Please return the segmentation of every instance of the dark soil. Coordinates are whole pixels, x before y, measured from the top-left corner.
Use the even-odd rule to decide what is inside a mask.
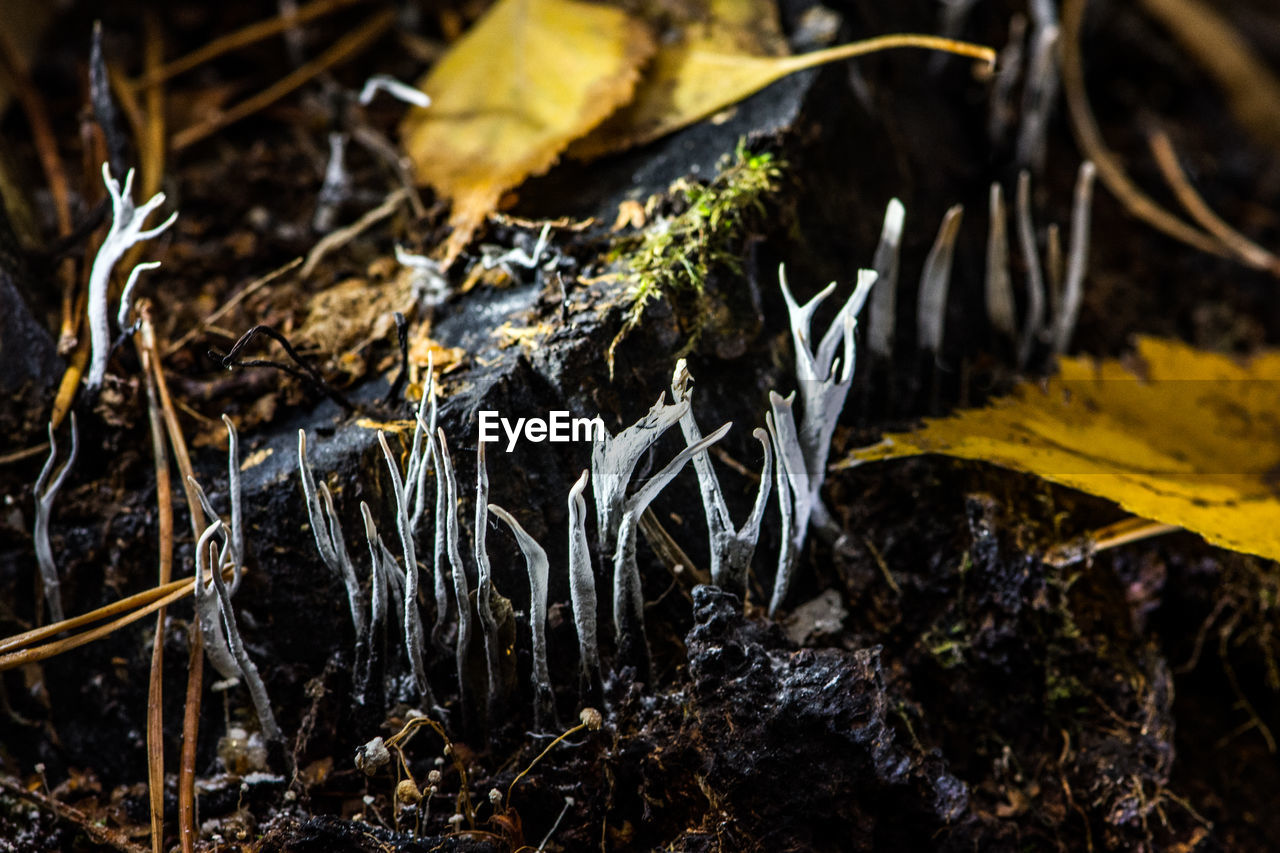
[[[767,512],[746,601],[670,569],[648,543],[640,545],[652,677],[620,665],[610,617],[601,620],[605,682],[583,698],[567,570],[567,492],[590,459],[583,445],[526,445],[510,455],[489,448],[490,495],[546,547],[551,567],[547,638],[556,720],[535,721],[525,564],[505,527],[487,531],[495,585],[515,608],[514,693],[507,706],[463,716],[452,651],[428,648],[427,670],[453,747],[422,729],[404,753],[424,800],[397,816],[394,765],[367,777],[353,763],[358,746],[401,730],[414,708],[399,640],[384,647],[387,680],[362,691],[345,590],[320,562],[297,479],[297,430],[305,429],[316,476],[332,486],[357,570],[367,571],[359,503],[366,500],[395,554],[391,486],[371,422],[408,419],[413,406],[390,387],[400,363],[393,326],[371,312],[355,341],[302,347],[352,409],[269,367],[224,371],[211,355],[260,322],[293,336],[306,327],[310,297],[354,277],[377,287],[395,276],[394,245],[429,251],[446,235],[447,205],[423,189],[423,215],[395,214],[328,256],[307,279],[289,273],[260,288],[168,356],[164,365],[200,475],[218,509],[227,510],[221,413],[240,424],[251,566],[236,597],[237,616],[289,743],[264,757],[228,736],[232,727],[257,728],[248,694],[206,666],[196,768],[201,849],[269,851],[453,851],[576,850],[1269,850],[1280,836],[1274,732],[1280,731],[1276,566],[1179,533],[1122,547],[1063,570],[1041,561],[1047,548],[1124,517],[1112,504],[992,466],[928,457],[832,473],[824,494],[842,535],[811,535],[779,621],[764,616],[780,537],[776,503]],[[988,86],[962,62],[902,51],[791,77],[741,104],[732,114],[599,163],[566,163],[529,182],[478,242],[531,248],[545,218],[596,218],[589,228],[553,230],[554,271],[516,269],[502,288],[483,283],[434,308],[432,338],[467,355],[444,375],[441,420],[458,468],[464,553],[473,537],[476,411],[600,413],[613,433],[636,421],[665,388],[691,331],[703,328],[689,360],[702,430],[733,420],[723,451],[755,470],[768,392],[795,386],[785,307],[774,281],[780,260],[802,301],[832,279],[847,293],[858,268],[870,264],[888,198],[906,204],[894,358],[862,358],[831,457],[929,415],[979,403],[1017,377],[1012,348],[993,333],[983,308],[987,191],[999,179],[1010,195],[1018,169],[1012,131],[988,137]],[[387,99],[356,112],[351,95],[374,72],[414,81],[449,33],[481,12],[484,2],[408,3],[376,46],[265,110],[167,158],[164,187],[181,219],[147,254],[165,263],[143,287],[162,340],[176,341],[251,281],[310,251],[330,132],[362,129],[394,141],[402,107]],[[0,851],[146,849],[148,842],[146,715],[154,618],[0,678]],[[1144,123],[1159,118],[1211,207],[1264,246],[1280,246],[1280,155],[1257,145],[1234,123],[1222,94],[1171,37],[1131,4],[1094,0],[1083,39],[1090,98],[1109,143],[1144,187],[1173,207],[1144,143]],[[45,455],[6,456],[41,442],[64,361],[56,352],[59,288],[54,255],[83,258],[96,237],[59,247],[36,148],[21,108],[0,114],[0,151],[36,222],[0,232],[0,495],[0,635],[46,623],[31,537],[33,488]],[[1099,186],[1085,299],[1072,350],[1118,356],[1136,334],[1158,334],[1237,354],[1280,343],[1280,291],[1274,278],[1178,244],[1135,221]],[[132,345],[122,345],[102,398],[78,402],[81,454],[53,512],[52,537],[67,613],[81,614],[154,586],[158,524],[145,388]],[[708,179],[740,140],[785,162],[783,184],[739,241],[743,271],[712,270],[707,299],[658,302],[618,348],[612,376],[605,355],[622,322],[624,284],[604,279],[618,202],[664,193],[676,178]],[[146,21],[174,58],[269,14],[261,3],[75,3],[58,7],[31,65],[72,181],[77,220],[88,221],[101,193],[85,91],[92,21],[102,20],[107,63],[138,76]],[[171,132],[222,91],[235,103],[295,68],[279,36],[229,54],[169,83]],[[168,609],[163,676],[166,850],[177,846],[177,785],[192,609],[186,600]],[[942,353],[916,352],[915,285],[944,211],[965,203]],[[1034,177],[1037,223],[1067,222],[1079,155],[1061,103],[1051,116],[1044,167]],[[937,32],[938,3],[835,2],[841,42],[879,32]],[[694,475],[685,472],[654,503],[655,517],[696,568],[706,570],[707,538]],[[349,224],[400,186],[387,163],[352,142],[348,161],[352,190],[334,214]],[[1262,0],[1216,3],[1280,75],[1280,12]],[[977,3],[961,35],[1000,48],[1020,1]],[[306,25],[300,51],[311,58],[373,13],[366,2]],[[191,573],[196,545],[175,486],[175,575]],[[734,518],[747,516],[756,482],[716,462]],[[604,714],[602,727],[573,733],[511,785],[590,702]],[[537,344],[503,346],[496,328],[547,326]],[[641,468],[650,474],[683,446],[673,430]],[[601,608],[608,613],[613,568],[595,553],[591,530]],[[797,34],[810,3],[785,0],[784,29]],[[449,275],[458,290],[480,255],[463,258]],[[823,600],[835,615],[820,623],[806,616]],[[431,536],[420,536],[419,563],[430,566]],[[382,333],[344,359],[380,318]],[[252,357],[283,357],[264,342]],[[1031,374],[1053,369],[1038,352]]]

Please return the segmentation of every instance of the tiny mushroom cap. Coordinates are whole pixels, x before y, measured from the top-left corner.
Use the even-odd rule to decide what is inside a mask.
[[[603,717],[600,711],[591,707],[587,707],[582,710],[580,714],[580,719],[582,724],[592,731],[597,731],[603,726]]]
[[[415,782],[411,779],[406,778],[400,781],[396,786],[395,795],[397,801],[406,805],[416,805],[422,800],[422,795]]]

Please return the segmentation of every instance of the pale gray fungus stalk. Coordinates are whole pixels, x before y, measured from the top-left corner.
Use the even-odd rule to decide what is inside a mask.
[[[345,165],[346,146],[348,138],[345,133],[332,132],[328,135],[329,155],[322,184],[317,196],[317,205],[312,220],[312,229],[319,233],[326,233],[332,231],[339,207],[349,198],[351,191],[351,179]]]
[[[1011,340],[1016,340],[1017,334],[1016,312],[1009,265],[1009,247],[1007,229],[1007,219],[1002,191],[999,182],[993,182],[990,187],[989,206],[989,223],[986,259],[985,296],[989,321],[996,332]]]
[[[771,442],[763,430],[757,429],[752,433],[762,445],[764,452],[763,472],[753,509],[741,529],[735,528],[708,453],[704,451],[695,455],[693,461],[698,480],[707,523],[710,543],[710,571],[713,584],[744,598],[750,565],[755,552],[761,525],[770,492],[773,457]],[[701,442],[702,436],[692,411],[692,392],[689,387],[690,377],[685,359],[679,359],[672,380],[673,399],[677,402],[688,402],[689,406],[680,422],[687,446]]]
[[[307,457],[305,431],[299,429],[298,457],[301,482],[309,521],[320,557],[330,571],[342,578],[347,591],[348,602],[357,639],[366,633],[364,596],[346,548],[342,529],[327,486],[321,483],[318,488]]]
[[[996,64],[996,71],[991,91],[988,120],[988,138],[993,147],[1001,144],[1009,128],[1016,118],[1016,111],[1013,105],[1013,94],[1022,73],[1027,22],[1026,16],[1015,12],[1010,19],[1006,44],[1000,51]]]
[[[524,529],[512,515],[496,504],[489,504],[489,510],[509,527],[524,558],[530,586],[530,600],[529,617],[533,663],[532,675],[535,698],[534,702],[535,720],[540,727],[550,723],[554,717],[554,697],[550,679],[545,636],[549,574],[549,562],[546,552]]]
[[[1025,369],[1037,341],[1045,325],[1046,302],[1045,295],[1045,283],[1032,219],[1030,193],[1030,174],[1024,170],[1019,173],[1016,191],[1016,218],[1020,250],[1027,268],[1027,305],[1022,334],[1020,339],[1017,362],[1019,369]]]
[[[877,275],[877,285],[872,292],[869,310],[870,316],[870,329],[868,337],[868,345],[872,353],[883,359],[891,359],[896,322],[896,293],[899,267],[901,238],[906,210],[899,200],[894,198],[887,204],[880,240],[873,259],[873,268]]]
[[[774,473],[781,519],[780,532],[780,549],[774,587],[769,610],[771,617],[781,605],[787,593],[796,558],[796,551],[794,547],[795,531],[795,500],[784,460],[786,451],[778,434],[776,418],[771,410],[766,415],[766,424],[774,449]]]
[[[633,472],[640,459],[669,428],[680,421],[688,407],[688,402],[665,404],[665,392],[644,417],[615,436],[610,436],[607,431],[592,445],[591,473],[597,520],[597,534],[602,557],[613,552],[622,518],[625,496]]]
[[[242,512],[238,441],[238,433],[227,415],[223,413],[222,418],[228,432],[228,479],[227,484],[230,519],[224,528],[223,536],[227,536],[228,559],[233,569],[233,576],[230,588],[232,595],[238,590],[243,574],[246,558],[244,533],[242,523]],[[194,490],[206,515],[211,519],[220,519],[220,515],[214,508],[206,492],[195,478],[189,476],[188,481]]]
[[[1029,6],[1032,22],[1032,33],[1030,57],[1024,86],[1017,151],[1017,161],[1038,173],[1042,171],[1047,152],[1047,131],[1052,111],[1056,103],[1060,79],[1058,61],[1058,46],[1060,31],[1055,3],[1051,0],[1030,0]]]
[[[231,603],[230,594],[218,566],[214,566],[211,573],[229,651],[238,666],[242,679],[250,694],[264,736],[269,742],[283,743],[284,738],[273,714],[265,686],[255,665],[245,650]],[[198,548],[208,548],[212,559],[217,559],[216,546],[202,535]],[[216,520],[206,532],[220,528],[223,524]],[[204,581],[202,577],[197,579],[197,587]]]
[[[91,359],[85,382],[90,393],[96,393],[101,386],[105,377],[111,342],[109,323],[108,295],[111,272],[127,250],[138,243],[154,238],[170,227],[177,218],[176,212],[154,228],[143,230],[146,218],[165,201],[164,193],[158,193],[141,206],[135,206],[132,198],[133,170],[127,172],[123,189],[111,175],[109,165],[105,162],[102,167],[103,180],[112,202],[113,216],[109,231],[94,259],[89,278],[87,305],[91,344]]]
[[[230,649],[224,630],[220,601],[211,576],[221,571],[222,557],[213,541],[214,537],[221,537],[226,542],[226,528],[216,514],[211,516],[214,520],[206,527],[197,541],[195,582],[193,592],[195,609],[197,614],[206,656],[223,679],[239,683],[241,679],[241,669]]]
[[[434,463],[434,458],[426,444],[434,435],[438,421],[438,408],[434,393],[434,370],[433,357],[429,352],[426,378],[421,399],[415,417],[415,426],[404,484],[404,502],[410,506],[410,528],[416,534],[419,529],[421,520],[425,513],[426,504],[425,489],[426,475]],[[423,420],[429,405],[429,421]]]
[[[416,558],[416,549],[406,499],[406,488],[397,463],[383,432],[379,430],[378,439],[390,474],[395,502],[396,524],[402,547],[406,581],[405,586],[403,620],[405,644],[416,688],[423,702],[434,708],[437,703],[428,682],[423,656],[424,634],[417,598],[419,574]]]
[[[639,681],[649,681],[649,653],[643,615],[643,593],[640,574],[636,559],[637,533],[640,516],[663,488],[672,481],[688,461],[722,438],[733,424],[727,423],[705,438],[681,451],[665,467],[646,482],[625,502],[614,557],[613,604],[614,625],[617,635],[620,665],[635,665]]]
[[[1067,267],[1061,301],[1055,313],[1052,350],[1055,357],[1067,351],[1077,321],[1083,296],[1083,284],[1087,266],[1091,223],[1092,189],[1097,169],[1092,162],[1086,161],[1080,166],[1074,194],[1070,240],[1067,259]]]
[[[581,685],[584,694],[595,693],[601,679],[597,624],[597,597],[586,532],[586,504],[583,495],[590,473],[584,470],[571,489],[568,497],[569,537],[568,545],[571,600],[579,644]]]
[[[488,503],[489,487],[485,454],[485,443],[480,442],[476,455],[477,473],[476,500],[474,535],[474,557],[477,569],[477,614],[480,622],[487,663],[487,700],[490,722],[494,722],[493,716],[502,705],[505,699],[501,671],[501,643],[498,633],[499,627],[492,608],[492,598],[496,593],[492,580],[491,567],[487,551]]]
[[[366,502],[360,501],[360,507],[371,564],[370,605],[370,619],[368,633],[358,646],[356,690],[357,702],[367,702],[367,691],[372,688],[380,689],[376,683],[376,675],[385,671],[387,664],[386,630],[389,612],[397,612],[390,605],[393,585],[399,582],[403,587],[403,581],[394,557],[386,546],[377,530],[372,514]],[[363,645],[363,655],[359,654]]]
[[[933,246],[926,258],[920,281],[917,320],[917,345],[919,349],[935,353],[941,349],[954,248],[963,213],[963,205],[955,205],[946,212]]]
[[[450,456],[443,429],[437,432],[440,452],[440,465],[437,469],[446,486],[443,518],[436,517],[437,526],[443,526],[446,534],[446,545],[452,576],[458,627],[455,648],[456,665],[463,719],[468,718],[471,710],[469,692],[466,681],[466,656],[470,647],[472,635],[470,591],[459,547],[459,533],[457,515],[457,487],[456,472]]]
[[[550,223],[543,226],[531,253],[518,246],[505,250],[499,246],[485,245],[481,247],[483,267],[487,270],[499,266],[514,278],[512,265],[520,266],[529,269],[534,269],[543,262],[543,256],[549,243]]]
[[[73,411],[70,415],[71,447],[68,458],[54,476],[53,471],[57,456],[57,445],[53,422],[48,425],[50,451],[49,456],[39,475],[34,488],[35,504],[33,535],[38,567],[40,572],[45,600],[49,609],[51,622],[55,623],[63,621],[65,617],[60,595],[60,580],[52,551],[49,534],[49,524],[54,501],[74,463],[78,452],[78,433],[76,415]]]
[[[436,607],[432,633],[432,643],[443,652],[448,650],[445,634],[447,627],[447,618],[450,610],[449,599],[450,574],[446,564],[446,526],[448,492],[443,470],[437,430],[433,430],[428,436],[429,446],[436,475],[436,499],[433,544],[433,582]]]

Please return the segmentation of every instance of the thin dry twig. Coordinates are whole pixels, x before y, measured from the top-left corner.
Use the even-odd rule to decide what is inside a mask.
[[[164,772],[163,713],[163,657],[166,610],[162,607],[158,612],[153,644],[148,693],[147,736],[148,777],[152,852],[159,853],[163,850]],[[158,583],[162,585],[169,582],[172,570],[173,532],[172,486],[163,423],[151,361],[151,351],[141,347],[143,354],[143,368],[147,387],[148,413],[156,477],[158,516]]]
[[[1149,145],[1163,176],[1178,200],[1191,218],[1230,249],[1237,259],[1248,266],[1280,276],[1280,258],[1252,241],[1235,229],[1213,211],[1194,187],[1180,164],[1168,134],[1158,128],[1153,128],[1148,135]]]
[[[146,89],[186,72],[231,51],[242,48],[343,8],[367,0],[317,0],[286,16],[280,16],[260,21],[213,40],[202,47],[171,62],[158,69],[148,69],[144,77],[135,84],[137,89]]]
[[[1099,177],[1130,214],[1169,236],[1204,252],[1225,257],[1229,253],[1219,240],[1189,225],[1148,197],[1129,177],[1116,156],[1107,147],[1089,104],[1085,86],[1080,44],[1081,29],[1086,0],[1064,0],[1062,8],[1062,31],[1061,54],[1063,88],[1075,136],[1086,158],[1095,164]]]
[[[211,119],[179,131],[171,140],[172,151],[178,152],[198,142],[283,98],[328,69],[351,58],[368,47],[391,27],[395,19],[395,10],[388,9],[374,15],[363,24],[339,40],[317,58],[303,65],[262,91],[235,105]]]
[[[308,277],[326,255],[350,242],[370,227],[393,214],[398,206],[408,198],[408,192],[402,188],[391,193],[380,205],[361,216],[357,221],[350,225],[332,232],[319,240],[308,254],[300,272],[302,278]]]

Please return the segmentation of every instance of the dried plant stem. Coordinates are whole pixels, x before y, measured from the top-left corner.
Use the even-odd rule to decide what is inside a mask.
[[[171,62],[158,69],[149,68],[143,78],[136,83],[137,89],[147,89],[201,65],[231,51],[239,49],[275,35],[285,30],[329,14],[339,9],[366,0],[317,0],[299,9],[294,15],[276,17],[260,21],[213,40],[202,47]]]
[[[182,745],[180,759],[178,793],[178,815],[179,839],[183,853],[194,853],[197,839],[195,805],[195,775],[196,753],[202,696],[204,651],[202,634],[198,625],[198,614],[194,614],[188,634],[189,640],[188,675],[184,712]]]
[[[1247,265],[1280,276],[1280,258],[1247,238],[1221,218],[1209,206],[1191,183],[1181,166],[1169,136],[1163,130],[1153,129],[1148,135],[1149,145],[1163,176],[1180,203],[1193,220],[1228,247],[1238,260]]]
[[[147,730],[148,779],[152,852],[163,853],[164,744],[163,739],[163,657],[166,608],[159,608],[153,643],[148,693]],[[151,351],[143,348],[143,365],[148,397],[148,413],[156,477],[158,521],[158,584],[163,585],[169,582],[172,570],[173,536],[172,486],[162,416],[160,411],[155,376],[151,368]]]
[[[171,140],[172,150],[177,152],[205,139],[226,127],[266,107],[291,93],[321,73],[353,56],[368,47],[395,22],[395,10],[387,9],[372,16],[362,25],[345,36],[314,60],[308,62],[264,90],[232,107],[211,119],[178,132]]]
[[[1095,164],[1099,177],[1130,214],[1169,236],[1202,251],[1225,257],[1228,250],[1217,239],[1189,225],[1153,201],[1128,177],[1119,161],[1107,147],[1089,104],[1085,86],[1080,44],[1080,36],[1086,0],[1064,0],[1062,8],[1062,31],[1061,54],[1063,88],[1075,136],[1086,158]]]

